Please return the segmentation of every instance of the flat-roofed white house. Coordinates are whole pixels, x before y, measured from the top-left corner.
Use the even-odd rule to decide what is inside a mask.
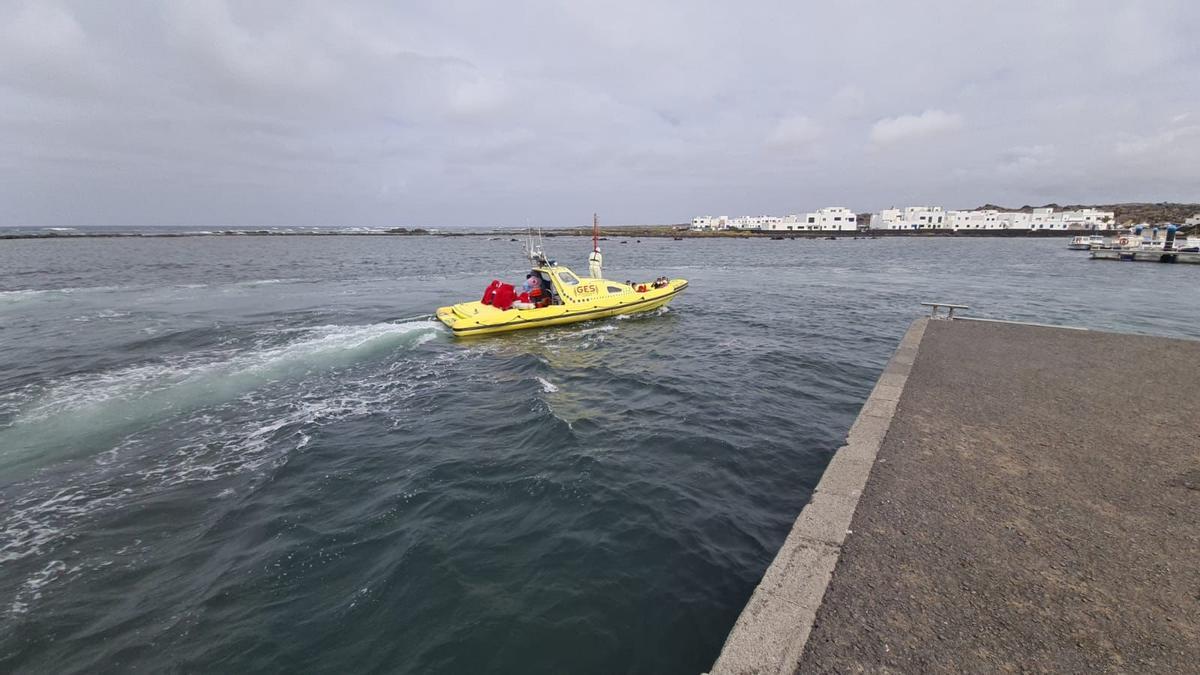
[[[1004,230],[1004,224],[1000,219],[1000,212],[993,209],[986,209],[982,211],[950,211],[946,216],[952,230]]]
[[[946,214],[940,206],[913,206],[902,210],[897,208],[885,209],[871,216],[870,229],[897,230],[912,230],[939,229],[947,227]]]
[[[814,212],[804,214],[802,222],[798,224],[808,230],[831,231],[858,231],[857,215],[851,210],[844,207],[827,207]]]
[[[905,221],[918,224],[918,229],[940,229],[946,226],[947,222],[947,215],[940,206],[933,207],[927,206],[920,206],[916,207],[905,207],[904,216]]]
[[[1115,227],[1115,213],[1110,211],[1102,211],[1089,208],[1069,211],[1064,211],[1060,213],[1063,229],[1110,229]]]
[[[1030,229],[1032,214],[1023,212],[998,212],[998,221],[1000,225],[1000,229],[1013,230],[1026,230]]]
[[[1033,209],[1032,213],[1014,212],[1003,212],[995,210],[965,211],[950,211],[950,227],[955,230],[1057,230],[1068,229],[1063,217],[1064,213],[1055,213],[1051,207]]]
[[[989,209],[969,211],[965,210],[942,211],[941,207],[916,206],[903,209],[885,209],[872,216],[871,229],[898,230],[948,229],[955,230],[1107,230],[1115,227],[1115,216],[1113,212],[1087,208],[1056,213],[1052,207],[1033,208],[1031,212],[1011,212]]]
[[[737,230],[768,231],[854,231],[858,230],[857,215],[849,209],[842,207],[826,207],[815,212],[788,215],[783,217],[766,215],[758,216],[744,216],[735,218],[704,216],[692,218],[691,230],[698,231],[732,229]]]
[[[1034,208],[1030,216],[1029,229],[1033,230],[1054,229],[1059,223],[1058,217],[1053,213],[1053,208],[1047,207],[1041,208]]]
[[[729,220],[728,216],[720,216],[716,217],[710,216],[700,216],[692,219],[691,230],[696,231],[715,231],[728,229],[729,225]]]
[[[1192,226],[1200,226],[1200,213],[1185,220],[1184,225],[1189,227]]]
[[[1055,212],[1052,207],[1034,208],[1029,219],[1028,227],[1015,227],[1011,229],[1050,230],[1107,230],[1115,227],[1115,212],[1104,211],[1088,208],[1069,211]]]
[[[869,226],[870,229],[889,229],[893,230],[906,229],[912,229],[904,226],[902,215],[902,210],[894,208],[884,209],[876,213],[872,214]]]
[[[734,218],[729,221],[729,228],[741,230],[771,230],[776,229],[776,225],[782,222],[782,217],[763,215],[761,216],[746,216]]]

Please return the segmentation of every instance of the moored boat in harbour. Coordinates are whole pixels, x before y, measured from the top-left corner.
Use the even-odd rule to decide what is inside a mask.
[[[1111,247],[1111,243],[1102,235],[1093,234],[1091,235],[1081,235],[1073,237],[1068,244],[1068,249],[1073,250],[1091,250]]]

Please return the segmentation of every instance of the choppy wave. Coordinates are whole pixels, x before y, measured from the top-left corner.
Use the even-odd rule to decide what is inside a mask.
[[[17,290],[0,291],[0,301],[7,302],[20,302],[46,293],[49,291],[33,289],[21,289]]]
[[[42,555],[53,555],[79,535],[80,529],[90,520],[163,491],[240,476],[262,477],[284,465],[293,453],[305,450],[320,427],[343,420],[400,410],[416,393],[427,394],[446,383],[440,374],[458,360],[479,355],[479,350],[450,350],[426,358],[398,360],[350,384],[334,378],[316,390],[294,389],[288,395],[275,392],[253,394],[171,420],[181,442],[178,446],[162,448],[154,429],[131,433],[111,449],[97,456],[89,469],[75,472],[68,483],[35,477],[14,489],[20,496],[7,502],[0,494],[0,564]],[[58,573],[49,576],[34,572],[12,603],[11,610],[23,612],[39,597],[41,587],[59,577]],[[215,497],[227,500],[243,491],[254,489],[255,480],[244,480],[221,490]],[[410,329],[418,334],[414,343],[437,338],[437,333]],[[255,415],[223,415],[253,409]]]
[[[0,291],[0,306],[7,305],[15,305],[19,303],[27,303],[33,301],[59,299],[80,291],[91,289],[69,288],[45,289],[21,289],[5,291]]]
[[[556,329],[552,331],[544,331],[533,338],[537,343],[546,345],[552,348],[559,347],[574,348],[578,347],[589,348],[601,345],[609,334],[617,330],[618,327],[611,318],[596,321],[583,323]]]
[[[102,294],[125,292],[135,287],[121,286],[85,286],[83,287],[66,287],[39,289],[21,289],[0,291],[0,309],[9,308],[13,311],[22,311],[26,308],[36,308],[46,303],[57,303],[74,302],[79,298]]]
[[[163,291],[180,290],[188,291],[200,289],[223,289],[231,291],[238,289],[255,288],[282,284],[311,283],[311,280],[299,278],[265,278],[221,283],[205,283],[201,282],[177,283],[164,286],[158,285],[145,285],[71,286],[39,289],[35,288],[6,290],[0,291],[0,307],[37,302],[45,302],[71,300],[96,294],[142,292],[159,293]]]
[[[52,560],[42,570],[26,579],[19,590],[10,607],[10,613],[15,614],[22,614],[28,610],[29,604],[41,598],[43,588],[60,576],[68,572],[66,564],[60,560]]]
[[[0,431],[0,468],[9,468],[28,463],[40,464],[71,456],[73,446],[83,438],[119,434],[174,415],[234,399],[270,383],[302,378],[313,372],[352,364],[388,349],[416,346],[433,339],[443,331],[438,323],[428,321],[384,323],[356,326],[324,326],[308,329],[306,336],[280,345],[247,352],[192,354],[180,358],[65,378],[32,395],[34,399],[21,408],[11,423]]]

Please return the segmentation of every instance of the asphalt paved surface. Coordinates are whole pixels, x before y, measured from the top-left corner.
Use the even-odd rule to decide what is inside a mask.
[[[800,672],[1200,672],[1200,367],[1200,342],[992,323],[931,321],[857,511],[801,660]]]

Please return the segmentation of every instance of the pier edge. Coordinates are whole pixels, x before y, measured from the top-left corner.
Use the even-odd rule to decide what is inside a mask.
[[[711,671],[712,675],[795,672],[850,527],[851,521],[909,376],[929,319],[925,316],[913,322],[890,359],[848,433],[845,444],[835,452],[812,495],[731,630]]]

